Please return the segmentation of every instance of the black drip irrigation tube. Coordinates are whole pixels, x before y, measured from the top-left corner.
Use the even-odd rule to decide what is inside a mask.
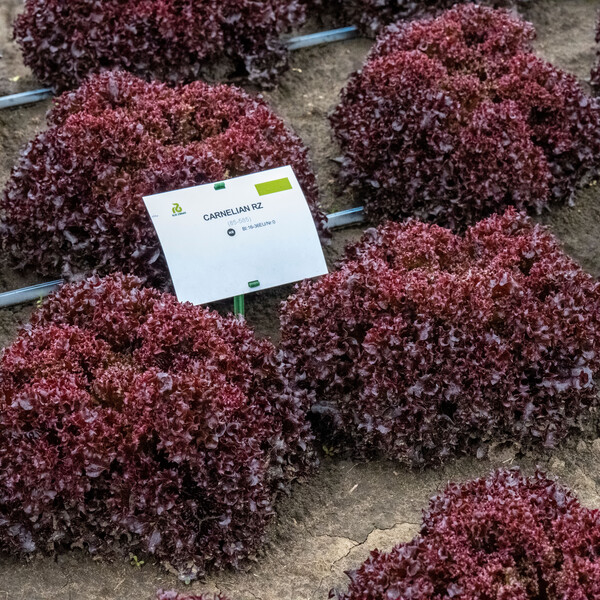
[[[49,295],[58,289],[65,282],[62,280],[54,280],[49,282],[34,285],[2,293],[0,293],[0,309],[27,303],[41,299]],[[362,223],[364,222],[364,207],[358,207],[327,215],[327,229],[336,229]]]
[[[340,41],[352,39],[358,37],[359,32],[356,26],[348,27],[290,38],[287,42],[288,50],[292,51]],[[0,97],[0,109],[10,108],[39,102],[50,98],[54,95],[52,88],[44,88],[21,93]]]

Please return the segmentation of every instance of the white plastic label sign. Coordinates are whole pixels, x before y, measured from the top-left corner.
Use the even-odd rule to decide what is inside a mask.
[[[153,222],[166,258],[178,300],[201,304],[273,287],[328,273],[317,231],[304,195],[291,167],[287,166],[276,169],[215,183],[145,197],[144,202]]]

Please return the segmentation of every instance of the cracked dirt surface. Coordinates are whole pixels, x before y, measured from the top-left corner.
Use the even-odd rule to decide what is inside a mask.
[[[486,474],[496,467],[518,465],[530,473],[538,465],[558,476],[563,482],[572,487],[587,506],[600,509],[600,472],[597,467],[600,456],[600,440],[571,439],[566,446],[551,454],[520,457],[510,448],[486,460],[462,459],[438,471],[412,472],[387,462],[358,463],[330,458],[325,460],[318,474],[309,481],[296,485],[293,495],[280,503],[279,516],[269,532],[269,542],[259,556],[248,562],[242,572],[224,572],[186,586],[166,571],[151,563],[138,568],[126,564],[95,561],[74,552],[54,558],[39,558],[27,563],[7,558],[0,560],[0,597],[18,600],[40,599],[47,600],[150,600],[156,588],[178,588],[183,591],[224,593],[233,599],[288,600],[325,600],[330,589],[345,586],[347,578],[344,572],[358,566],[374,548],[389,549],[399,542],[408,541],[418,532],[422,510],[430,497],[442,489],[448,480],[463,481]]]
[[[435,471],[414,472],[383,461],[360,463],[334,457],[324,458],[316,476],[295,486],[291,497],[282,499],[261,554],[246,563],[242,572],[223,572],[186,586],[166,570],[149,561],[140,568],[125,562],[111,563],[93,560],[77,551],[56,557],[35,558],[30,563],[0,556],[0,600],[151,600],[157,588],[199,592],[221,592],[236,600],[326,600],[330,588],[346,586],[346,571],[359,565],[373,548],[388,549],[400,541],[408,541],[418,532],[421,516],[429,498],[440,491],[448,480],[462,481],[487,474],[495,467],[518,465],[530,472],[539,465],[573,488],[585,506],[600,508],[600,442],[592,426],[586,435],[574,436],[556,451],[520,454],[513,448],[500,448],[484,460],[464,458]],[[358,40],[294,53],[290,70],[277,90],[266,96],[310,146],[325,208],[330,211],[358,204],[358,200],[340,190],[335,181],[337,148],[331,140],[326,117],[349,73],[360,66],[370,45],[369,40]],[[585,80],[594,60],[594,25],[600,0],[538,0],[529,15],[538,28],[537,49],[543,56]],[[579,193],[575,207],[557,209],[543,219],[561,239],[567,251],[589,271],[600,276],[600,207],[598,186],[592,186]],[[0,187],[4,183],[19,152],[30,137],[43,128],[48,102],[26,108],[0,112]],[[8,24],[20,8],[22,0],[0,0],[0,95],[36,87],[10,38]],[[278,303],[290,290],[249,298],[248,318],[261,334],[276,336]],[[9,343],[21,323],[27,320],[31,306],[0,311],[0,346]],[[0,289],[9,289],[38,281],[33,274],[18,274],[6,269],[0,271]],[[346,241],[360,235],[359,229],[337,233],[328,252],[330,263],[339,255]]]

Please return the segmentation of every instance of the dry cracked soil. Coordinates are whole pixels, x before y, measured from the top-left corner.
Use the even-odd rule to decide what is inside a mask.
[[[57,557],[37,557],[27,562],[0,556],[0,600],[150,600],[158,587],[193,592],[220,592],[238,600],[325,600],[331,587],[343,588],[348,580],[344,572],[359,565],[375,547],[384,550],[413,537],[418,530],[422,511],[430,498],[450,480],[461,481],[485,475],[496,467],[517,465],[529,472],[540,466],[572,488],[587,507],[600,508],[600,439],[594,422],[586,433],[573,437],[552,452],[521,453],[516,447],[498,447],[484,459],[463,458],[441,469],[415,472],[385,461],[362,463],[325,456],[316,476],[296,485],[291,496],[280,501],[264,550],[238,572],[225,571],[186,586],[165,568],[149,562],[142,566],[93,560],[77,550]],[[331,139],[327,118],[349,74],[360,67],[372,42],[360,39],[297,52],[292,56],[291,68],[277,89],[265,96],[309,146],[327,212],[357,205],[360,201],[336,185],[338,148]],[[527,15],[538,29],[537,51],[544,57],[586,81],[595,57],[594,30],[600,0],[537,0]],[[593,184],[579,192],[574,206],[555,210],[542,219],[562,241],[567,252],[594,276],[600,275],[600,188]],[[29,139],[44,128],[44,117],[49,101],[27,107],[0,112],[0,187],[5,182],[18,155]],[[0,96],[37,87],[11,38],[11,22],[22,7],[22,0],[0,0]],[[248,319],[260,334],[277,338],[277,309],[289,288],[249,298]],[[29,306],[0,310],[0,347],[8,344],[34,307]],[[0,292],[39,281],[33,273],[17,273],[5,268],[0,270]],[[347,242],[360,236],[359,228],[337,232],[327,254],[333,264]]]

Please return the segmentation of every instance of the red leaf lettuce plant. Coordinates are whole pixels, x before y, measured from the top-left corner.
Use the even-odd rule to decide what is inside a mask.
[[[100,556],[118,552],[151,555],[176,567],[187,579],[212,568],[234,567],[260,546],[277,497],[314,464],[310,428],[306,420],[307,398],[294,384],[290,368],[269,341],[258,340],[241,320],[177,301],[176,297],[142,286],[137,278],[116,274],[103,279],[97,277],[64,286],[39,309],[0,360],[0,551],[16,554],[57,551],[76,546]]]
[[[409,543],[400,544],[388,553],[374,551],[364,564],[349,574],[351,581],[347,592],[329,595],[339,600],[378,600],[382,598],[409,598],[413,600],[449,600],[457,597],[463,600],[530,600],[542,598],[588,600],[600,598],[600,512],[582,507],[571,492],[539,472],[527,478],[517,470],[500,470],[485,478],[462,484],[451,483],[442,494],[434,498],[424,516],[420,534]]]
[[[539,59],[531,51],[534,27],[504,11],[467,4],[457,6],[435,19],[392,25],[380,36],[361,72],[353,75],[330,119],[343,152],[342,180],[364,193],[368,215],[375,221],[412,216],[459,230],[509,206],[539,213],[551,203],[571,202],[577,187],[597,174],[600,158],[600,103],[586,94],[576,78]]]
[[[148,80],[161,80],[173,83],[186,83],[201,78],[241,77],[260,85],[272,85],[287,66],[287,50],[280,36],[302,24],[306,15],[300,0],[127,0],[26,0],[24,12],[15,20],[14,35],[22,50],[24,60],[40,81],[60,91],[77,87],[90,75],[109,70],[124,69]]]
[[[414,466],[437,464],[457,454],[484,452],[488,442],[514,441],[526,446],[539,442],[551,448],[583,420],[597,403],[597,387],[593,380],[600,370],[600,284],[564,254],[555,238],[524,215],[509,210],[505,215],[489,217],[458,237],[446,229],[416,221],[389,223],[367,231],[360,242],[349,248],[338,270],[317,281],[304,281],[284,305],[281,318],[282,346],[293,359],[301,385],[317,394],[312,413],[318,431],[329,444],[347,448],[359,456],[382,456]]]
[[[496,8],[502,7],[509,8],[523,7],[529,4],[532,0],[352,0],[348,1],[344,0],[308,0],[307,4],[310,10],[326,11],[336,15],[340,15],[346,25],[350,23],[357,23],[363,32],[372,37],[382,30],[385,26],[402,19],[409,20],[434,16],[460,3],[472,2],[481,5],[490,6]]]
[[[318,206],[318,190],[305,147],[260,98],[253,98],[239,88],[222,85],[212,86],[199,82],[173,89],[159,83],[147,83],[127,73],[108,73],[90,80],[77,91],[62,95],[48,115],[49,129],[38,135],[22,154],[0,200],[0,238],[3,250],[17,268],[29,267],[46,276],[62,275],[65,279],[96,273],[101,275],[116,271],[131,273],[158,287],[167,288],[170,280],[158,239],[142,199],[146,195],[220,180],[290,164],[298,177],[321,233],[326,219]]]

